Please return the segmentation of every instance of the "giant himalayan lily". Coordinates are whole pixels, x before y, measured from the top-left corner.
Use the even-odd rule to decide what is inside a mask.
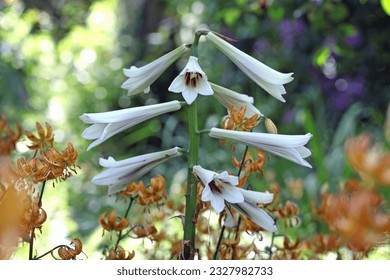
[[[288,135],[278,134],[262,133],[250,132],[236,131],[216,128],[212,128],[210,131],[209,136],[215,138],[235,141],[242,144],[254,147],[259,149],[287,159],[301,165],[312,168],[311,166],[304,158],[310,156],[311,152],[308,148],[304,147],[312,137],[312,134],[308,133],[304,135]]]
[[[251,79],[271,95],[280,101],[285,102],[285,99],[281,96],[286,93],[285,89],[283,85],[292,81],[293,80],[292,73],[282,73],[275,70],[264,64],[230,44],[219,36],[212,32],[207,32],[206,39],[212,43],[234,63]]]
[[[182,107],[181,106],[179,101],[174,100],[169,102],[151,105],[136,107],[100,113],[85,113],[79,118],[86,123],[91,124],[91,126],[85,129],[82,134],[82,137],[89,140],[96,140],[90,144],[87,149],[88,150],[102,143],[114,135],[138,124],[144,121],[162,114],[178,110]]]

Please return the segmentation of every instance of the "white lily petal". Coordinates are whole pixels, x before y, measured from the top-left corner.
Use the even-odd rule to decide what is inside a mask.
[[[199,165],[195,165],[192,169],[196,176],[200,179],[204,186],[208,186],[208,185],[214,178],[214,177],[218,175],[218,173],[205,169]]]
[[[205,202],[207,201],[211,201],[212,200],[214,195],[213,194],[209,186],[207,185],[206,184],[202,192],[201,200]]]
[[[178,75],[173,81],[169,87],[168,90],[175,93],[179,93],[183,92],[186,88],[185,81],[182,76]]]
[[[190,56],[188,61],[186,65],[182,71],[181,71],[180,75],[185,75],[185,73],[190,72],[201,73],[199,74],[205,75],[205,73],[200,66],[198,60],[198,58],[194,56]]]
[[[311,151],[307,148],[302,146],[303,147],[297,147],[296,149],[303,159],[304,158],[305,158],[311,155]]]
[[[213,95],[214,92],[213,91],[208,81],[206,81],[208,80],[203,78],[203,79],[200,80],[198,86],[197,85],[197,89],[199,93],[199,94],[207,96],[208,95]]]
[[[303,158],[299,152],[298,153],[297,148],[288,148],[278,147],[267,145],[255,145],[260,149],[268,151],[273,154],[287,159],[296,163],[307,167],[312,168],[312,166],[305,160]]]
[[[273,193],[265,192],[261,192],[248,190],[240,188],[241,189],[239,189],[243,196],[245,201],[249,202],[250,203],[265,203],[263,204],[269,203],[272,201],[274,196]]]
[[[108,194],[109,195],[115,194],[117,192],[121,191],[125,189],[128,182],[131,182],[136,180],[148,173],[154,168],[160,164],[161,164],[169,159],[162,159],[164,160],[154,162],[146,166],[142,166],[136,169],[129,170],[127,173],[123,173],[121,179],[116,182],[108,184],[103,184],[105,185],[109,185]]]
[[[112,156],[107,159],[100,158],[99,160],[99,164],[103,167],[109,168],[113,168],[132,165],[132,164],[143,163],[154,161],[158,159],[166,157],[168,158],[174,156],[178,154],[181,154],[180,149],[179,147],[175,147],[170,149],[162,151],[151,153],[146,154],[137,156],[123,160],[116,161]]]
[[[266,151],[285,158],[299,164],[308,167],[312,167],[309,163],[303,159],[309,155],[309,150],[306,148],[303,149],[303,145],[307,144],[312,137],[312,134],[308,133],[305,135],[289,135],[275,134],[261,133],[249,132],[235,131],[216,128],[212,128],[209,134],[211,137],[221,139],[228,139]]]
[[[193,166],[193,172],[202,183],[204,186],[201,197],[202,201],[210,201],[212,206],[218,215],[224,208],[226,202],[227,203],[237,209],[240,213],[249,217],[256,223],[265,229],[272,231],[276,230],[273,219],[263,210],[250,203],[267,203],[271,202],[273,198],[273,194],[267,193],[262,193],[246,190],[236,187],[238,183],[238,177],[230,175],[225,171],[219,174],[203,168],[199,165]],[[227,217],[224,224],[229,227],[234,226],[234,219],[231,214],[229,208],[227,212]]]
[[[242,202],[244,201],[244,197],[240,191],[240,189],[234,186],[232,186],[228,184],[222,183],[223,187],[222,194],[221,194],[224,200],[231,203],[237,203]]]
[[[224,222],[224,226],[227,227],[234,227],[235,225],[235,223],[234,218],[232,214],[229,210],[227,211],[226,212],[226,217]]]
[[[87,151],[88,151],[104,142],[105,140],[99,138],[94,141],[87,147]]]
[[[247,216],[254,222],[261,227],[271,232],[275,232],[276,228],[274,220],[262,209],[255,206],[247,202],[242,202],[244,203],[232,204],[232,205],[237,211],[246,216]]]
[[[173,101],[151,105],[131,108],[100,113],[86,113],[81,116],[80,119],[85,122],[92,125],[84,130],[81,136],[89,140],[98,139],[87,148],[90,149],[105,141],[114,135],[147,120],[162,114],[178,110],[181,108],[180,102],[176,100]]]
[[[216,128],[212,128],[210,134],[211,137],[217,136],[229,138],[238,141],[255,143],[260,142],[263,144],[274,146],[295,147],[306,145],[312,137],[312,133],[308,133],[304,135],[296,135],[274,134],[266,133],[252,132],[236,131]]]
[[[292,81],[294,79],[291,77],[294,73],[282,73],[275,70],[271,68],[245,53],[235,47],[212,32],[207,32],[206,39],[213,43],[216,47],[232,60],[245,74],[270,94],[279,100],[285,102],[285,101],[281,95],[285,93],[284,87],[282,85]]]
[[[211,200],[210,199],[211,205],[217,214],[221,214],[219,213],[222,212],[225,206],[224,201],[224,199],[220,194],[216,193],[218,194],[214,194]]]
[[[180,102],[176,100],[168,102],[130,108],[111,111],[99,113],[84,113],[80,118],[83,122],[88,123],[109,123],[114,122],[127,121],[130,119],[140,116],[144,116],[146,112],[153,112],[157,114],[166,110],[170,111],[172,110],[176,110],[180,109]]]
[[[129,79],[124,82],[121,87],[128,90],[128,95],[133,95],[139,93],[143,91],[148,92],[151,84],[173,63],[178,59],[188,52],[191,49],[186,45],[181,45],[181,46],[150,63],[142,67],[138,68],[133,66],[128,69],[124,69],[124,73]]]
[[[256,114],[260,117],[264,116],[253,104],[254,98],[244,94],[238,93],[229,89],[222,87],[212,83],[210,83],[211,87],[214,92],[214,96],[227,110],[233,105],[237,110],[244,106],[246,106],[245,118],[249,118]]]
[[[176,100],[168,102],[130,108],[111,111],[99,113],[85,113],[79,118],[86,123],[108,123],[126,121],[130,119],[145,115],[146,112],[150,112],[150,114],[160,114],[166,111],[168,112],[181,109],[180,102]]]
[[[99,138],[102,133],[103,133],[104,129],[107,126],[104,124],[94,124],[90,126],[83,131],[82,136],[84,139],[91,140],[98,138]]]
[[[200,66],[198,62],[198,57],[190,56],[189,60],[184,68],[180,73],[173,81],[167,90],[177,93],[182,93],[183,97],[187,103],[187,104],[191,104],[196,98],[198,94],[205,95],[212,95],[213,91],[207,79],[207,75],[203,71]]]
[[[122,181],[124,178],[126,174],[132,173],[142,167],[143,165],[142,163],[138,163],[131,166],[125,166],[114,168],[110,168],[105,170],[98,174],[93,177],[92,182],[97,185],[106,185],[115,184]]]
[[[117,161],[111,157],[107,159],[100,159],[100,165],[107,168],[92,179],[92,182],[97,185],[112,185],[109,189],[109,194],[112,194],[118,191],[122,190],[126,187],[125,183],[136,180],[140,177],[151,171],[156,166],[166,161],[181,155],[179,146],[168,150],[138,156],[124,160]]]
[[[227,183],[233,186],[234,186],[238,185],[239,181],[238,177],[237,176],[229,175],[230,174],[226,171],[223,172],[215,176],[215,178],[217,178],[223,182]]]
[[[186,88],[182,91],[182,95],[187,104],[192,104],[192,103],[196,98],[198,96],[198,92],[195,89],[191,88]]]

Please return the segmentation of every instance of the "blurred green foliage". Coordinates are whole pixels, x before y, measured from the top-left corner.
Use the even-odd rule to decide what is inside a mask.
[[[362,131],[370,131],[381,141],[386,110],[390,100],[389,72],[390,58],[390,42],[388,38],[390,22],[388,1],[370,0],[314,0],[310,1],[290,0],[179,1],[71,0],[58,1],[20,0],[8,0],[0,2],[0,111],[12,122],[20,122],[25,129],[33,129],[36,122],[49,121],[55,129],[56,141],[63,143],[71,140],[79,150],[82,173],[67,186],[70,217],[79,226],[74,230],[83,236],[90,236],[98,226],[97,216],[115,202],[106,196],[106,190],[92,185],[89,180],[100,170],[97,164],[98,157],[126,158],[150,150],[187,145],[185,112],[166,115],[157,120],[151,120],[114,137],[90,152],[85,152],[88,143],[79,136],[86,126],[78,119],[83,112],[99,112],[182,98],[167,91],[169,84],[181,69],[184,60],[172,67],[152,85],[151,92],[129,98],[119,85],[126,80],[121,70],[132,65],[141,66],[166,53],[181,43],[191,43],[196,28],[208,28],[235,39],[237,47],[281,72],[294,72],[294,81],[287,85],[286,103],[282,103],[269,96],[243,75],[234,64],[210,45],[202,42],[200,46],[199,61],[211,81],[254,97],[256,106],[277,125],[279,133],[288,134],[312,133],[314,137],[309,146],[313,154],[309,160],[314,167],[311,171],[283,160],[272,157],[266,166],[266,172],[273,171],[282,187],[289,178],[302,178],[305,183],[305,195],[300,203],[303,223],[299,232],[308,235],[319,229],[305,223],[312,199],[319,200],[321,186],[326,184],[335,191],[351,171],[343,156],[344,140]],[[210,141],[202,135],[201,160],[205,167],[219,169],[231,168],[229,148],[220,149],[218,141]],[[221,117],[226,114],[225,109],[200,97],[200,122],[207,128],[220,124]],[[183,167],[183,162],[179,160],[156,169],[172,179]],[[260,182],[253,182],[263,189],[267,184],[267,178],[260,178]],[[288,197],[288,193],[282,188],[282,196]],[[236,156],[241,157],[238,149]]]

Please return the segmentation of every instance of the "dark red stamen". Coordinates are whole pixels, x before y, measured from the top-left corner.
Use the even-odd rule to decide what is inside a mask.
[[[195,87],[197,86],[198,81],[202,78],[202,74],[201,73],[193,72],[186,72],[185,75],[185,80],[186,86]]]

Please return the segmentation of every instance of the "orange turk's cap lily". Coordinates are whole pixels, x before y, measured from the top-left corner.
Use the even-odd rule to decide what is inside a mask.
[[[116,212],[113,208],[107,216],[105,211],[99,218],[99,222],[103,229],[109,231],[121,231],[129,226],[130,224],[126,218],[121,216],[117,216]]]
[[[348,160],[352,166],[359,174],[362,177],[364,185],[370,188],[376,185],[385,186],[390,186],[390,152],[385,152],[379,144],[373,145],[371,137],[369,134],[362,134],[360,136],[348,139],[345,146],[346,155]]]
[[[368,190],[362,186],[356,189],[356,185],[352,188],[349,187],[335,194],[324,194],[322,202],[319,208],[318,213],[324,220],[329,227],[340,235],[341,240],[347,247],[356,252],[367,252],[374,248],[383,244],[390,233],[390,213],[384,208],[383,201],[383,197],[372,190]]]
[[[52,128],[49,123],[45,122],[46,128],[46,132],[40,123],[36,122],[36,126],[38,134],[38,137],[29,131],[25,131],[25,133],[27,137],[33,144],[28,146],[28,148],[32,150],[43,149],[48,148],[53,146],[54,139],[54,135],[52,133]]]

